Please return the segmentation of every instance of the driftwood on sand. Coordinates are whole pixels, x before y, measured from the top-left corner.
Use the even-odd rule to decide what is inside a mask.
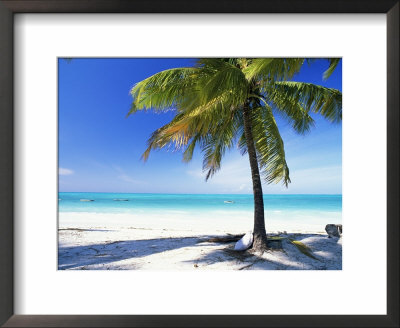
[[[222,243],[228,243],[237,242],[241,239],[242,239],[245,234],[228,234],[224,236],[215,236],[211,237],[201,240],[201,242]],[[267,239],[267,244],[270,249],[282,249],[282,243],[281,243],[283,238],[278,236],[269,236]]]
[[[230,234],[225,235],[227,236],[216,236],[203,240],[203,242],[221,243],[225,243],[236,242],[240,240],[244,235],[245,234],[238,234],[234,235]]]

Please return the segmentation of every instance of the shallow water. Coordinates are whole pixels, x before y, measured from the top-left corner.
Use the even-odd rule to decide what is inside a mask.
[[[150,219],[159,218],[183,220],[191,219],[196,220],[200,219],[215,220],[242,220],[247,217],[252,222],[253,210],[253,195],[203,194],[139,194],[117,193],[59,193],[59,212],[64,213],[75,213],[128,214]],[[269,223],[279,223],[294,224],[304,226],[315,226],[322,231],[326,223],[342,223],[342,195],[264,195],[264,202],[266,218]]]

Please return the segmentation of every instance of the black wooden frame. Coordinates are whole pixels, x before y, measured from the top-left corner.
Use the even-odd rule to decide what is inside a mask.
[[[399,0],[204,0],[200,1],[176,0],[0,0],[0,169],[0,323],[7,327],[199,327],[342,327],[399,327],[399,184]],[[385,13],[387,17],[387,315],[326,315],[281,316],[277,315],[234,316],[216,315],[210,316],[146,315],[93,315],[14,315],[13,244],[14,187],[13,102],[13,21],[14,13],[128,13],[136,13]]]

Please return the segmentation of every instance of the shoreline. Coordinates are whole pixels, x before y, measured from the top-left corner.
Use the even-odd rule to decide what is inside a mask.
[[[143,228],[156,230],[161,227],[170,230],[192,231],[195,233],[212,234],[219,233],[241,233],[252,231],[253,227],[253,212],[247,211],[225,212],[219,211],[199,212],[177,211],[171,211],[161,212],[155,211],[151,213],[146,212],[130,213],[106,213],[84,212],[59,212],[58,228],[114,229],[133,228]],[[282,213],[267,213],[265,221],[266,225],[267,233],[289,232],[294,233],[325,233],[325,228],[326,224],[342,224],[341,220],[337,218],[337,212],[327,212],[325,217],[307,217],[304,213],[300,216],[287,218],[285,213],[281,216]]]

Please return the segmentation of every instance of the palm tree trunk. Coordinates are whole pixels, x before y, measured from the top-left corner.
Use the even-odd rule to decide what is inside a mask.
[[[246,141],[251,170],[253,186],[254,202],[254,217],[253,240],[253,249],[259,251],[263,251],[267,249],[267,239],[265,227],[263,195],[261,181],[258,164],[256,150],[253,137],[252,129],[250,108],[246,105],[243,110],[244,130]]]

